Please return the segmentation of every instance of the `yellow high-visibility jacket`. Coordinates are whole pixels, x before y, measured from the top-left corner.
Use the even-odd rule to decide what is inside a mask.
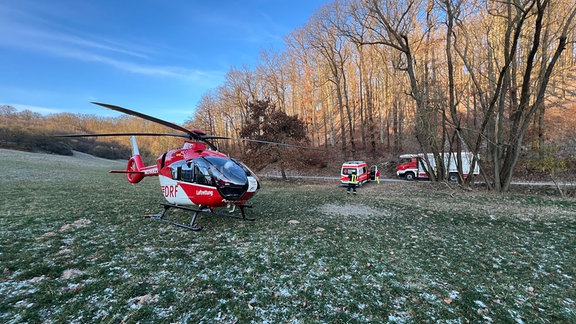
[[[350,184],[356,184],[357,182],[357,176],[356,174],[352,174],[352,175],[349,181]]]

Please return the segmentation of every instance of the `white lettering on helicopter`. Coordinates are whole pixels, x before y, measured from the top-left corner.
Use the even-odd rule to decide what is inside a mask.
[[[161,191],[162,189],[163,194],[166,198],[169,197],[176,197],[177,195],[178,189],[178,185],[169,185],[167,186],[161,186]]]
[[[213,191],[209,190],[197,190],[196,193],[196,195],[211,196],[213,196]]]
[[[156,174],[158,173],[158,169],[157,167],[153,167],[153,168],[146,170],[144,170],[144,173],[147,175]]]

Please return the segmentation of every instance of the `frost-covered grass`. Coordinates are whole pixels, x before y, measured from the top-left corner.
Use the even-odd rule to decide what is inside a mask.
[[[347,195],[339,184],[266,181],[248,213],[258,219],[252,223],[216,216],[201,217],[202,232],[192,232],[144,217],[159,211],[162,200],[157,179],[146,179],[139,185],[129,185],[121,175],[106,174],[107,168],[124,168],[121,163],[92,160],[88,157],[63,158],[0,150],[0,322],[249,322],[454,322],[576,322],[576,199],[517,194],[497,195],[476,190],[467,191],[421,182],[370,184],[360,188],[357,196]],[[185,222],[189,214],[169,211]]]

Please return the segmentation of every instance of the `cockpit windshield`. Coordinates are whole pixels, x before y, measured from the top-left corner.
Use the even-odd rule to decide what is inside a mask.
[[[206,156],[197,160],[204,160],[216,181],[223,182],[230,184],[239,185],[243,185],[247,184],[247,173],[244,168],[243,168],[234,161],[230,159],[221,157],[213,156]]]

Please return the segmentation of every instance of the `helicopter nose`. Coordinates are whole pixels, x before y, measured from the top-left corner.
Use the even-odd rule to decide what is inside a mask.
[[[218,190],[223,198],[227,200],[241,200],[242,198],[246,193],[248,189],[248,182],[247,180],[245,184],[238,184],[226,183],[218,187]]]

